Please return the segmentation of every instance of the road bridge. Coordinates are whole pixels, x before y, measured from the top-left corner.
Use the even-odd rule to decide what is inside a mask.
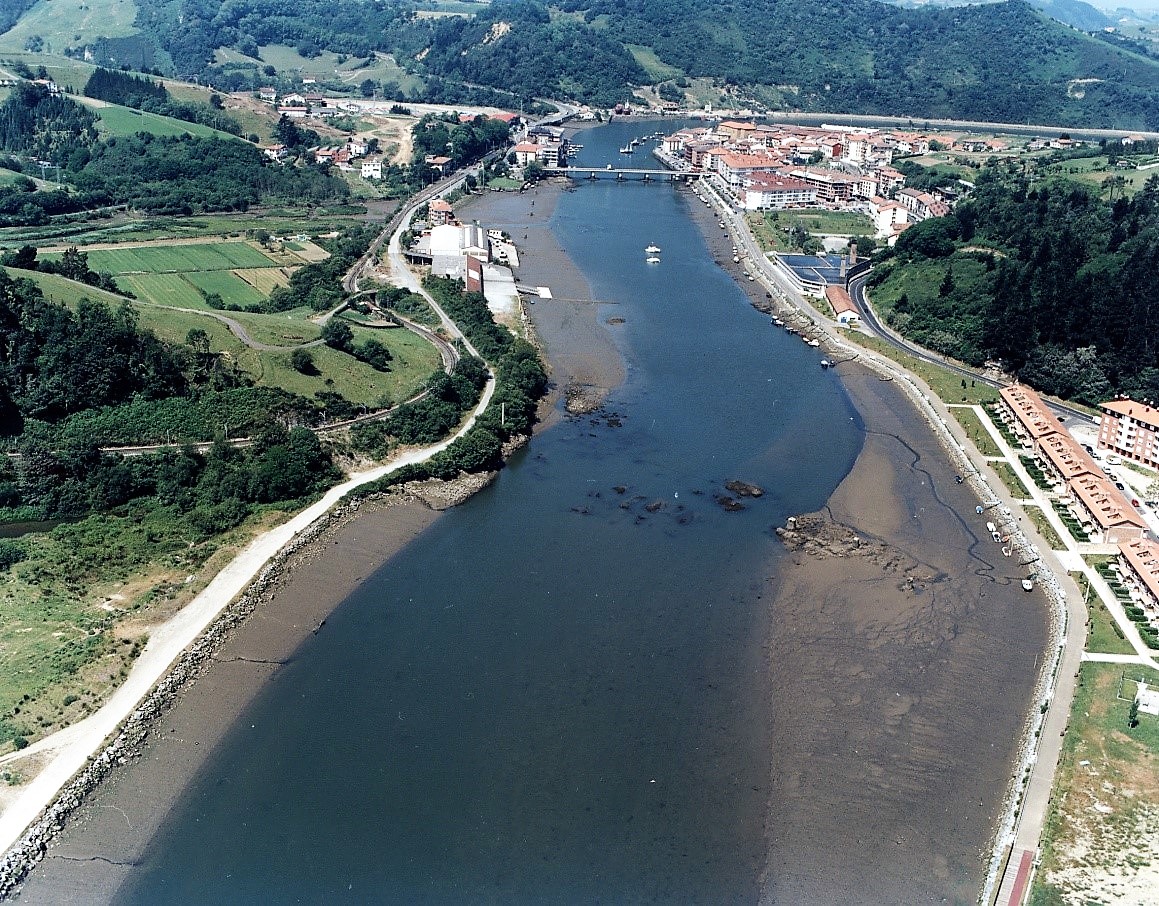
[[[648,182],[653,180],[682,181],[697,181],[704,175],[700,172],[678,171],[660,168],[613,167],[609,165],[602,168],[573,166],[565,168],[551,168],[544,171],[551,175],[562,175],[577,179],[597,180],[602,179],[613,179],[617,181],[635,180]]]

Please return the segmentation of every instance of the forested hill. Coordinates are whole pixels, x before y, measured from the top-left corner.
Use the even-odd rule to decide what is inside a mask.
[[[897,330],[925,345],[979,366],[986,359],[1001,359],[1005,368],[1042,391],[1094,405],[1120,392],[1139,399],[1159,399],[1159,337],[1153,327],[1159,317],[1159,286],[1153,278],[1159,268],[1159,177],[1152,177],[1136,195],[1105,201],[1096,190],[1063,181],[1030,181],[1015,165],[981,172],[970,197],[956,205],[951,215],[924,221],[903,232],[893,250],[883,252],[871,278],[874,299]]]
[[[603,26],[624,43],[651,46],[660,60],[691,76],[716,76],[740,86],[765,86],[755,92],[774,102],[811,109],[934,116],[1013,122],[1042,122],[1159,129],[1159,64],[1131,56],[1055,23],[1019,0],[960,8],[905,10],[868,0],[752,0],[742,5],[732,0],[562,0],[563,7]],[[1072,79],[1099,80],[1073,84]]]
[[[254,87],[261,81],[260,48],[270,44],[289,44],[308,57],[325,50],[354,55],[387,52],[430,85],[467,82],[511,90],[523,96],[546,95],[604,104],[628,99],[635,85],[705,76],[736,90],[738,99],[784,108],[1159,130],[1159,63],[1060,25],[1022,0],[962,7],[906,9],[871,0],[612,0],[495,0],[471,16],[417,17],[418,4],[402,0],[137,0],[139,35],[106,42],[122,62],[239,87],[243,69],[224,70],[213,63],[215,49],[229,46],[256,59],[248,75]]]

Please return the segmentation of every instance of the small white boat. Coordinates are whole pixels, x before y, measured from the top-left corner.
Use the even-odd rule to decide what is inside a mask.
[[[1028,578],[1024,578],[1021,582],[1023,590],[1028,592],[1033,590],[1033,583],[1032,579]]]
[[[653,244],[651,244],[645,248],[645,252],[651,255],[659,254],[661,252],[661,248]]]
[[[634,151],[634,146],[629,145],[619,149],[619,153],[624,154],[632,154]]]
[[[783,320],[779,318],[774,318],[772,323],[777,326],[783,326],[784,324]]]
[[[820,342],[814,339],[807,342],[810,347],[817,348],[821,346]]]
[[[827,359],[822,359],[820,362],[820,366],[824,369],[830,368],[832,363]]]
[[[646,262],[650,264],[659,264],[662,260],[656,256],[650,256],[646,258]]]

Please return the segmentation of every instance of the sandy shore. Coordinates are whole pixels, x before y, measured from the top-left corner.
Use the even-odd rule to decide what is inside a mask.
[[[559,398],[564,397],[573,412],[593,410],[624,377],[624,365],[606,324],[602,322],[589,285],[550,228],[550,220],[562,193],[569,190],[569,180],[552,180],[524,193],[494,193],[474,197],[459,205],[459,216],[465,219],[478,218],[484,226],[508,231],[520,251],[520,266],[515,273],[520,286],[546,286],[551,290],[553,301],[540,304],[524,302],[524,308],[550,369],[553,390],[541,408],[541,417],[548,426],[557,415]]]

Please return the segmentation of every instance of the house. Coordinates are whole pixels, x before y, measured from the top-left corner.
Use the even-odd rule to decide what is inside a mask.
[[[452,163],[452,159],[447,156],[426,155],[425,163],[429,166],[439,171],[441,175],[446,175],[448,166]]]
[[[1119,564],[1121,573],[1135,591],[1135,596],[1145,608],[1151,611],[1152,619],[1159,608],[1159,543],[1149,539],[1135,539],[1119,545]]]
[[[287,154],[287,150],[285,146],[281,144],[272,144],[274,145],[264,146],[261,149],[264,156],[269,160],[277,162],[284,160]]]
[[[907,210],[898,202],[886,199],[880,196],[871,198],[864,208],[873,221],[876,238],[886,238],[896,233],[898,225],[909,223],[909,215]]]
[[[1026,385],[1017,383],[999,389],[1000,407],[1016,437],[1026,446],[1036,448],[1039,440],[1050,434],[1059,434],[1065,431],[1061,423],[1049,410],[1035,391]]]
[[[429,203],[428,210],[428,221],[432,227],[437,226],[455,223],[455,218],[453,208],[444,198],[436,198]]]
[[[715,170],[722,185],[734,194],[739,195],[746,177],[758,174],[774,175],[781,164],[781,159],[772,157],[767,154],[755,155],[722,150],[721,153],[711,152],[712,165],[705,168]]]
[[[1159,410],[1148,404],[1135,402],[1129,399],[1121,399],[1103,403],[1100,407],[1102,413],[1097,444],[1098,449],[1110,451],[1122,457],[1152,468],[1159,468]]]
[[[856,326],[860,321],[859,313],[848,292],[844,287],[837,285],[826,285],[825,290],[825,297],[834,311],[835,317],[839,324],[846,326]]]
[[[277,92],[275,88],[271,86],[264,86],[257,89],[257,97],[264,102],[272,104],[277,98]]]
[[[723,121],[716,126],[715,132],[724,139],[737,140],[750,137],[755,133],[756,127],[753,123],[734,121]]]
[[[808,167],[800,169],[792,170],[789,175],[794,178],[801,180],[816,188],[819,202],[828,202],[849,201],[853,196],[860,178],[835,170]]]
[[[515,158],[515,165],[523,167],[529,163],[538,159],[540,146],[532,142],[520,142],[514,146],[511,152]]]
[[[1135,508],[1128,503],[1108,479],[1091,476],[1081,476],[1068,484],[1071,507],[1093,541],[1100,543],[1110,543],[1121,544],[1145,537],[1147,530],[1145,521]]]
[[[377,180],[382,178],[382,163],[379,158],[374,160],[364,160],[361,164],[361,177],[365,179],[375,179]]]

